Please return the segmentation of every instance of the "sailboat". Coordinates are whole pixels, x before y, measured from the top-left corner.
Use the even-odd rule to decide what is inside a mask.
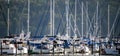
[[[119,54],[118,50],[116,50],[116,48],[113,42],[112,41],[110,45],[109,43],[105,49],[104,47],[105,53],[106,54]],[[110,31],[110,27],[109,29],[110,25],[110,5],[108,5],[108,34],[106,38],[108,44],[109,39],[108,39],[110,36],[111,32]],[[117,10],[120,11],[120,8]],[[116,20],[116,19],[115,18],[115,20]]]
[[[25,43],[22,39],[23,37],[24,39],[24,32],[22,32],[18,37],[12,36],[7,37],[3,39],[0,40],[2,40],[1,43],[2,41],[1,45],[2,45],[1,49],[2,49],[1,53],[4,54],[27,54],[28,52],[28,50],[26,42]],[[10,38],[9,39],[9,37],[10,37]],[[22,37],[22,38],[21,38],[21,37]]]
[[[9,54],[27,54],[28,52],[27,40],[31,37],[30,36],[31,32],[29,32],[29,19],[30,5],[30,0],[28,0],[28,16],[27,25],[28,23],[27,28],[27,32],[26,36],[23,30],[22,31],[19,36],[10,36],[14,38],[9,39],[11,38],[7,39],[3,39],[2,42],[2,53]],[[9,36],[9,7],[8,10],[8,31],[7,35]],[[8,5],[10,1],[11,0],[8,0]]]
[[[53,51],[52,52],[53,47],[53,43],[51,39],[50,41],[49,38],[45,35],[39,40],[30,41],[30,44],[33,44],[32,48],[33,46],[32,51],[34,53],[52,53]],[[54,10],[53,12],[54,8],[53,5],[54,7],[53,3],[54,5],[54,0],[50,0],[50,36],[53,36],[54,32],[54,28],[53,30],[54,26],[54,14],[53,16]],[[36,45],[37,44],[39,45]]]

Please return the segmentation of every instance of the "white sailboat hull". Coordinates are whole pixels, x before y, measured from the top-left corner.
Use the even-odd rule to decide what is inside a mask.
[[[49,50],[45,49],[33,49],[33,52],[36,53],[49,53]]]

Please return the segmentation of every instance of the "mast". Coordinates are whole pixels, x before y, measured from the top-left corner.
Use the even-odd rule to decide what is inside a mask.
[[[7,16],[8,14],[7,26],[7,36],[9,36],[9,27],[10,25],[9,20],[10,22],[9,15],[9,10],[10,12],[9,8],[9,4],[10,0],[8,0],[8,11]]]
[[[53,36],[54,36],[54,12],[55,8],[54,10],[55,4],[54,0],[50,0],[50,35]]]
[[[96,32],[95,36],[97,37],[98,33],[97,35],[98,29],[98,10],[99,2],[97,2],[97,8],[96,19],[96,30],[95,34]]]
[[[74,26],[75,30],[74,28],[74,33],[73,44],[73,56],[74,56],[74,47],[75,39],[77,38],[76,29],[77,28],[76,25],[76,14],[77,6],[76,8],[77,2],[77,0],[75,0],[75,15]]]
[[[77,0],[75,0],[75,15],[74,26],[75,30],[74,28],[75,38],[77,34],[76,33],[76,27],[77,29],[76,22],[76,13],[77,9],[76,4],[77,6]]]
[[[83,23],[84,25],[83,20],[83,1],[82,3],[82,26],[81,24],[82,28],[81,30],[82,32],[82,38],[83,36]]]
[[[53,16],[52,14],[53,18],[52,17],[53,23],[52,21],[53,27],[52,28],[53,32],[52,34],[54,37],[54,25],[55,27],[54,23],[55,17],[54,18],[55,11],[54,13],[55,9],[55,0],[53,0]]]
[[[69,35],[69,29],[70,31],[69,22],[68,16],[69,12],[69,0],[67,0],[65,1],[66,5],[66,23],[67,21],[66,28],[66,33],[68,37]]]
[[[89,33],[88,28],[88,17],[89,19],[88,14],[88,2],[86,2],[86,37],[88,37],[88,31]]]
[[[110,33],[109,35],[110,31],[110,27],[109,29],[110,25],[109,26],[110,22],[109,21],[110,17],[109,19],[110,13],[109,15],[110,9],[109,11],[110,5],[108,5],[108,36],[106,37],[110,37]]]
[[[52,35],[52,0],[50,0],[50,35]]]
[[[30,13],[30,0],[28,0],[28,14],[27,25],[27,32],[29,32],[29,25]]]

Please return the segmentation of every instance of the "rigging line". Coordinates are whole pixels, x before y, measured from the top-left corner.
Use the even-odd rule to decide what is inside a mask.
[[[63,15],[61,15],[61,16],[58,29],[56,34],[58,34],[58,32],[61,26],[60,22],[61,24],[61,22],[64,23],[62,17],[63,19]],[[59,10],[58,12],[60,12]],[[63,12],[62,14],[64,14]]]
[[[80,31],[77,25],[76,26],[76,35],[78,31],[78,35],[81,36]],[[74,18],[73,21],[75,21]],[[73,28],[71,29],[73,30]],[[71,26],[72,26],[72,25],[71,24]],[[74,32],[75,31],[73,31],[73,32]]]
[[[3,17],[5,23],[7,26],[7,22],[5,14],[2,8],[3,8],[0,4],[1,13]]]
[[[96,33],[96,26],[97,26],[96,22],[97,18],[96,20],[97,14],[96,16],[98,9],[97,10],[98,6],[98,4],[96,10],[97,11],[95,11],[92,24],[93,24],[93,34],[95,37]]]
[[[88,32],[94,31],[94,25],[95,13],[96,13],[95,11],[91,21],[88,15],[88,21],[90,24],[90,28],[89,26]],[[87,9],[84,10],[87,11]],[[93,25],[93,26],[92,27],[92,25]]]
[[[81,3],[80,2],[82,1],[78,0],[76,1],[78,1],[77,5],[78,3],[78,9],[80,7],[81,9]]]
[[[72,13],[72,8],[75,6],[71,6],[71,8],[69,4],[69,6],[69,13]],[[69,26],[70,24],[69,28],[71,26],[71,20],[69,18]],[[70,17],[71,17],[71,15],[67,15]],[[71,29],[69,29],[69,30],[70,30]],[[71,32],[70,31],[70,33],[71,33]]]
[[[98,26],[98,30],[97,35],[98,33],[97,37],[100,33],[101,23],[100,21],[101,21],[100,17],[101,19],[101,11],[100,9],[100,13],[98,17],[98,22],[99,20],[98,24],[100,24],[100,26]]]
[[[57,35],[61,25],[60,23],[62,23],[60,22],[64,23],[62,17],[63,19],[63,15],[64,13],[62,11],[62,16],[60,13],[60,20],[56,33]],[[58,14],[60,12],[58,8],[57,11],[58,9]]]
[[[44,26],[45,27],[42,27],[40,34],[44,33],[43,36],[47,31],[46,30],[48,25],[46,24],[49,24],[45,22],[49,22],[48,18],[47,20],[46,18],[44,24],[43,22]],[[48,13],[49,15],[48,10],[46,15],[46,17]]]
[[[120,7],[119,7],[117,12],[116,15],[115,19],[112,26],[109,36],[111,36],[112,30],[113,32],[114,25],[116,22],[118,15],[119,15]]]
[[[49,34],[49,23],[47,23],[45,27],[45,29],[43,33],[47,34],[45,35]],[[49,17],[48,18],[49,13],[48,12],[47,17],[48,19]],[[49,20],[47,20],[45,21],[49,22]]]
[[[75,33],[74,28],[71,23],[70,26],[73,32]],[[77,27],[77,26],[76,25],[76,27]]]
[[[120,20],[120,19],[118,19],[116,24],[115,27],[117,29],[113,29],[115,30],[113,33],[117,33],[118,28],[120,27],[118,27]],[[111,38],[110,39],[114,38],[116,36],[113,34]],[[119,33],[120,31],[118,31],[118,35],[119,37]]]
[[[36,36],[38,34],[40,25],[42,24],[43,18],[45,16],[44,11],[43,13],[40,20],[35,33],[34,35]],[[49,7],[48,6],[48,8],[49,8]]]
[[[63,27],[61,34],[63,35],[65,31],[66,28],[66,24],[65,24],[63,19],[61,18],[63,24],[64,22],[62,29]],[[64,15],[64,14],[63,13],[63,15]]]
[[[80,0],[78,0],[78,3],[77,4],[78,4],[78,8],[82,8],[81,6],[83,5],[81,5],[81,1]],[[81,37],[82,33],[80,32],[80,29],[77,26],[78,33]],[[82,26],[79,23],[78,26]],[[80,20],[80,17],[79,20]],[[82,10],[80,9],[80,10]],[[78,9],[79,10],[79,9]]]
[[[90,24],[90,28],[89,26],[88,32],[94,32],[93,31],[94,26],[93,28],[94,24],[93,26],[95,15],[95,11],[91,21],[89,17],[88,23],[89,21]],[[94,33],[90,33],[92,34]]]
[[[96,30],[95,26],[96,28],[96,19],[95,21],[96,17],[97,12],[96,14],[97,10],[97,8],[94,14],[93,21],[92,25],[93,23],[93,30],[92,28],[93,32],[94,37],[95,36]]]
[[[79,37],[81,35],[77,26],[76,24],[76,32],[78,30]],[[72,29],[72,30],[75,34],[74,27],[71,25],[70,25]],[[73,17],[73,16],[72,14],[71,17],[72,19]],[[73,23],[75,20],[73,19]],[[76,33],[77,35],[77,32]]]
[[[63,26],[66,25],[66,24],[63,25],[64,21],[63,20],[64,10],[60,16],[61,22],[61,23],[59,27],[60,30],[61,26],[62,24]],[[63,30],[60,32],[63,34],[65,30],[66,27],[62,27]],[[58,11],[56,12],[60,13],[60,11],[61,10],[57,9]],[[59,30],[58,29],[58,31],[59,31]]]
[[[61,34],[63,35],[66,29],[66,26],[63,27],[63,30]],[[66,24],[65,24],[66,25]]]
[[[25,5],[26,5],[25,3],[24,6],[23,6],[21,15],[18,16],[19,20],[19,24],[20,24],[20,20],[21,21],[24,10]],[[18,30],[19,34],[21,30],[20,29],[20,25],[18,26],[19,28],[18,27],[19,31]],[[22,21],[21,28],[23,31],[23,23]]]
[[[36,31],[34,35],[35,37],[39,31],[39,28],[43,20],[41,19],[40,20],[37,27],[36,26]],[[40,18],[43,18],[44,14],[42,14],[42,17]]]
[[[88,2],[86,2],[86,7],[85,5],[86,11],[85,9],[86,19],[86,37],[88,37],[88,17],[89,19],[88,10]]]
[[[90,21],[88,13],[88,2],[86,2],[86,6],[84,6],[85,10],[84,8],[85,12],[86,16],[87,14],[86,22],[88,19],[88,23],[86,23],[87,28],[86,26],[86,28],[87,36],[89,31],[88,24]]]
[[[70,13],[75,12],[71,9],[74,8],[74,5],[69,4],[69,11]],[[69,3],[70,3],[70,2],[69,1]],[[71,5],[71,6],[70,7],[70,5]]]
[[[41,22],[43,23],[42,26],[41,31],[40,29],[40,34],[42,34],[44,29],[44,27],[47,27],[43,24],[47,22]],[[45,15],[44,13],[43,20],[48,13],[49,11],[48,9],[46,13],[45,11]],[[49,9],[49,7],[46,8]],[[45,21],[44,19],[43,21]],[[47,20],[47,19],[46,18],[46,20]],[[48,21],[49,21],[49,20],[48,19]]]
[[[70,25],[74,34],[75,34],[75,28],[74,30],[75,26],[73,27],[72,23],[71,25]],[[72,21],[73,16],[73,13],[71,16],[71,23],[73,21],[74,22],[75,22],[74,18]]]
[[[76,34],[78,31],[78,35],[81,36],[80,32],[77,25],[76,26],[76,32],[77,30]],[[74,32],[73,26],[71,25],[70,25],[73,31]],[[74,18],[73,21],[75,21]]]
[[[87,24],[87,27],[88,27],[88,23],[92,23],[90,22],[90,19],[88,14],[88,8],[84,10],[86,11],[86,14],[87,14],[87,18],[86,18],[88,23],[86,23]],[[90,27],[85,29],[87,29],[87,36],[89,32],[89,30],[91,26],[91,24],[90,24]]]
[[[54,35],[57,35],[60,28],[61,23],[62,19],[60,19],[59,24],[57,28],[56,34]]]
[[[96,19],[95,26],[96,24],[95,32],[95,36],[97,36],[98,30],[98,21],[99,17],[98,19],[99,14],[98,16],[99,12],[99,8],[98,10],[99,6],[99,2],[97,2],[96,13]]]
[[[77,28],[76,31],[77,31],[79,36],[81,36],[80,32],[78,28],[78,26],[75,27]]]
[[[62,23],[64,23],[62,33],[61,34],[63,35],[66,29],[66,22],[65,24],[62,18]]]
[[[116,28],[114,33],[117,33],[118,26],[120,22],[120,19],[118,19],[116,24],[115,27]]]
[[[49,22],[49,20],[47,19],[45,19],[42,25],[43,26],[44,24],[44,27],[41,28],[41,30],[40,34],[42,35],[43,34],[44,36],[47,31],[48,28],[46,27],[50,24],[45,22]],[[48,17],[49,13],[49,10],[48,10],[47,10],[43,18],[45,18],[46,15],[46,18],[50,18]],[[47,8],[49,9],[49,7]],[[46,35],[47,35],[48,34],[46,34]]]

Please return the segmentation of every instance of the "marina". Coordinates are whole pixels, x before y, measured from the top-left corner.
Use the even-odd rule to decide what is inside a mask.
[[[120,32],[119,28],[120,8],[120,2],[113,3],[113,1],[106,1],[108,2],[97,0],[90,0],[92,1],[85,0],[87,1],[81,0],[45,0],[47,1],[39,0],[34,1],[32,0],[18,0],[14,1],[10,0],[3,1],[1,0],[0,3],[0,9],[1,15],[0,13],[0,18],[3,18],[6,23],[6,27],[4,31],[6,31],[6,36],[3,32],[3,36],[0,32],[0,53],[3,56],[120,56]],[[4,11],[4,7],[6,10],[5,12],[1,12]],[[15,14],[19,17],[15,18],[13,17],[16,17]],[[36,14],[37,16],[38,14],[38,19],[34,19],[37,18]],[[13,23],[14,19],[16,21]],[[0,30],[1,33],[2,31],[0,27],[1,32]],[[37,24],[34,23],[38,22],[37,23]],[[2,24],[2,23],[0,24],[1,26]]]
[[[52,54],[34,54],[32,55],[22,55],[23,56],[54,56]],[[99,56],[97,55],[88,55],[77,54],[75,55],[74,56]],[[69,54],[67,55],[58,54],[54,55],[55,56],[73,56],[71,53],[71,55]],[[102,56],[120,56],[118,55],[99,55]],[[13,55],[6,55],[9,56],[15,56]],[[21,56],[21,55],[17,55],[17,56]]]

